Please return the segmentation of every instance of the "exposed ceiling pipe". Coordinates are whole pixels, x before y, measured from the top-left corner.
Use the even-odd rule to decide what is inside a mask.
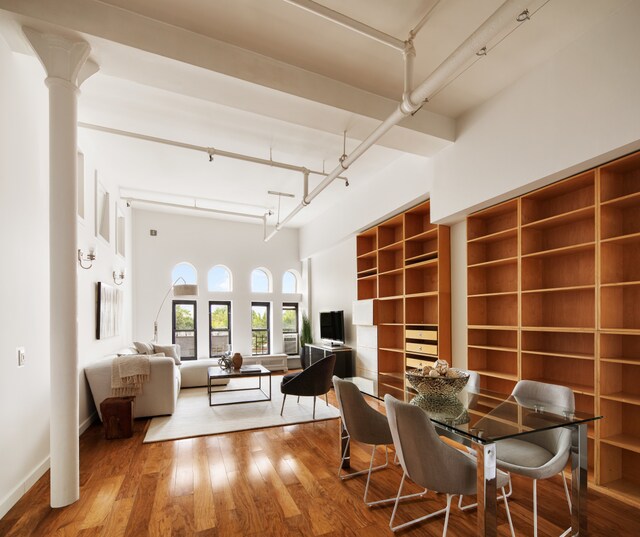
[[[403,41],[363,23],[315,2],[311,0],[285,0],[285,1],[336,23],[398,50],[403,51],[405,44]]]
[[[326,172],[309,169],[305,167],[286,163],[242,154],[218,149],[211,147],[200,146],[157,137],[112,128],[83,122],[78,122],[78,127],[148,141],[207,153],[211,159],[216,156],[234,159],[297,172],[304,174],[306,173],[323,176],[328,176]],[[348,182],[347,177],[339,177],[337,178]]]
[[[428,20],[431,14],[441,1],[437,0],[428,10],[423,16],[416,26],[409,32],[409,40],[412,40],[419,32]]]
[[[279,223],[264,240],[269,241],[278,231],[332,182],[338,175],[344,171],[394,126],[407,116],[417,111],[428,98],[437,90],[471,58],[506,26],[510,22],[515,21],[517,16],[523,11],[532,0],[507,0],[412,92],[406,96],[395,111],[384,121],[364,140],[313,190],[302,201],[283,221]]]

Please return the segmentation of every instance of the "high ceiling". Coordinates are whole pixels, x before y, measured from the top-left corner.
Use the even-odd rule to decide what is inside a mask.
[[[345,130],[347,154],[397,106],[403,91],[403,53],[282,0],[37,0],[0,0],[0,33],[16,51],[31,53],[20,31],[21,24],[88,40],[101,71],[84,83],[80,105],[80,121],[202,146],[208,146],[331,172],[342,152]],[[289,223],[298,227],[322,214],[341,197],[365,195],[369,178],[400,160],[420,174],[426,168],[428,158],[455,141],[456,120],[492,97],[537,65],[545,61],[629,0],[533,0],[529,7],[532,20],[508,28],[488,46],[489,55],[474,59],[417,113],[393,130],[346,172],[351,186],[346,190],[343,181],[336,181]],[[118,178],[123,194],[192,205],[195,197],[218,208],[259,214],[269,207],[277,212],[278,200],[267,191],[291,192],[296,198],[282,198],[280,212],[283,217],[301,201],[302,175],[222,158],[209,162],[206,154],[81,128],[80,141],[99,147],[98,164],[101,173]],[[414,84],[420,83],[501,4],[501,0],[319,0],[320,4],[404,41],[426,12],[431,14],[414,41],[416,52]],[[312,176],[311,189],[321,178]]]

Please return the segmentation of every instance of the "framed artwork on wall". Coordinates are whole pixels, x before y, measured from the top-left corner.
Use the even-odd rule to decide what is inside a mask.
[[[123,294],[121,290],[99,281],[96,286],[96,339],[103,339],[116,336],[120,334],[123,304]]]
[[[108,192],[98,179],[98,175],[96,170],[95,179],[95,215],[96,237],[101,237],[108,243],[110,243],[111,230],[110,227],[110,221],[109,204],[110,196]]]
[[[80,150],[77,153],[77,214],[80,219],[84,220],[85,216],[85,188],[84,165],[84,155]]]
[[[126,228],[125,214],[120,206],[116,202],[115,207],[115,246],[116,254],[125,257]]]

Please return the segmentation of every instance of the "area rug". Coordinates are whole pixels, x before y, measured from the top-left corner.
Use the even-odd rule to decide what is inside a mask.
[[[210,407],[206,388],[189,388],[180,390],[176,410],[172,416],[153,417],[143,443],[147,443],[261,428],[288,425],[313,421],[313,397],[301,397],[298,404],[296,396],[288,395],[284,409],[283,416],[279,416],[283,397],[280,391],[281,375],[272,375],[272,401],[225,405]],[[323,398],[318,397],[316,403],[316,421],[339,418],[339,410],[331,405],[327,406]],[[262,394],[256,390],[214,394],[214,402],[221,401],[223,397],[230,401],[257,398]],[[231,379],[228,386],[232,388],[257,386],[257,378]],[[224,386],[217,389],[224,390]]]

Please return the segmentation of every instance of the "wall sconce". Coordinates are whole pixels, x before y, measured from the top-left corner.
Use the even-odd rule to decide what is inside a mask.
[[[125,273],[124,269],[121,269],[119,273],[116,273],[116,271],[113,271],[113,279],[115,284],[118,285],[122,285],[123,282],[125,278]]]
[[[91,269],[93,262],[97,257],[92,249],[86,254],[80,249],[78,249],[78,260],[81,268],[86,269]],[[82,263],[87,262],[89,263],[86,266]]]

